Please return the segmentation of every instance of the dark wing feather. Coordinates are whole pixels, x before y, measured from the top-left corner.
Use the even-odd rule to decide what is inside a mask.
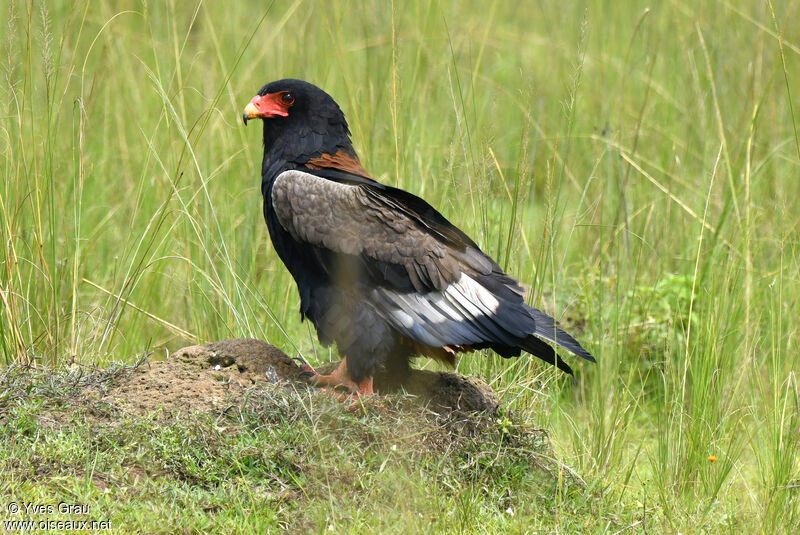
[[[294,239],[343,254],[368,258],[378,262],[376,269],[402,266],[410,282],[417,291],[442,290],[449,284],[457,280],[463,271],[476,275],[491,273],[497,265],[483,253],[471,241],[428,205],[429,210],[437,213],[439,221],[425,217],[425,206],[420,205],[423,215],[386,195],[367,178],[360,184],[344,184],[301,171],[291,170],[282,173],[277,177],[272,188],[272,202],[279,222]]]
[[[357,175],[342,169],[323,168],[311,170],[312,174],[343,184],[363,186],[365,192],[372,196],[379,198],[380,202],[389,206],[413,220],[439,237],[449,245],[460,248],[470,248],[480,251],[478,247],[473,240],[457,227],[451,223],[426,201],[404,190],[383,184],[365,176]],[[499,267],[493,259],[481,253],[487,262],[499,271]]]

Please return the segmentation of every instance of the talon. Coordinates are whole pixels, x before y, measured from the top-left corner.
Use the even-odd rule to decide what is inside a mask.
[[[302,370],[299,374],[300,377],[311,380],[312,378],[317,376],[318,374],[312,370]]]
[[[291,358],[299,363],[300,367],[304,367],[306,366],[310,368],[310,366],[308,362],[300,356],[298,355],[299,356],[291,357]]]

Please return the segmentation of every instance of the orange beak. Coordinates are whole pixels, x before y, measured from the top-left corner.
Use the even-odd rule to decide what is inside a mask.
[[[257,95],[245,106],[243,117],[243,121],[246,126],[249,119],[260,118],[264,119],[276,117],[284,117],[288,116],[288,111],[278,102],[279,94],[268,94],[263,96]]]

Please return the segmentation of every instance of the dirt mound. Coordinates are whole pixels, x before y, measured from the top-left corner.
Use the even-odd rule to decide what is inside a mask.
[[[277,347],[255,339],[231,339],[203,345],[192,346],[181,349],[162,362],[153,362],[140,366],[129,374],[120,378],[114,387],[105,392],[102,400],[138,413],[151,411],[161,407],[175,411],[223,411],[250,388],[260,382],[269,382],[304,388],[310,388],[301,376],[301,370],[295,362]],[[385,373],[375,375],[374,389],[380,394],[404,393],[435,410],[497,411],[498,399],[493,390],[482,381],[455,373],[414,370],[409,376],[400,382]],[[326,373],[337,366],[338,362],[319,367],[321,372]]]

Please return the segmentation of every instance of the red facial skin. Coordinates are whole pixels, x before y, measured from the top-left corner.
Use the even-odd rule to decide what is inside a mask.
[[[277,117],[287,117],[289,114],[289,108],[294,102],[294,98],[286,92],[281,92],[262,95],[256,95],[245,108],[243,118],[246,125],[248,119],[259,118],[265,119]]]

